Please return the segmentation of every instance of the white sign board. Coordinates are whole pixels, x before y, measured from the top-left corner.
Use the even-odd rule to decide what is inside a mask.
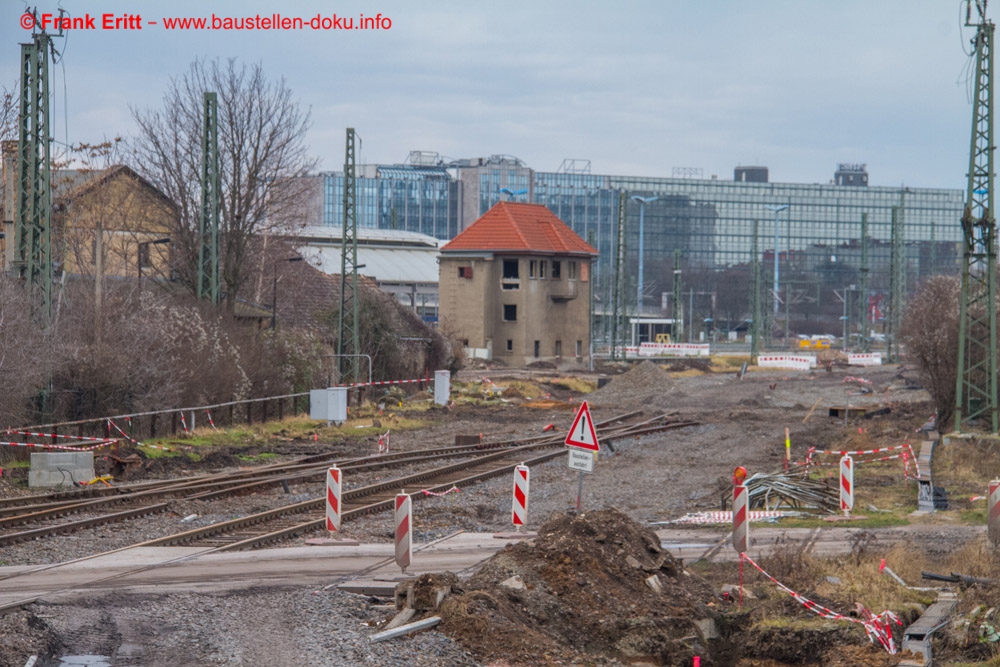
[[[588,473],[593,472],[594,462],[595,457],[593,452],[588,451],[575,448],[569,448],[568,468]]]

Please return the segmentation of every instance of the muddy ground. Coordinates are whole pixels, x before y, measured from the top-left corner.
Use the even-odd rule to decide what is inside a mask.
[[[607,531],[625,534],[610,545],[589,528],[574,534],[575,519],[567,514],[576,504],[576,474],[559,461],[533,469],[528,525],[557,535],[555,526],[568,530],[574,539],[549,542],[542,535],[532,548],[548,555],[511,560],[485,569],[454,603],[458,614],[498,616],[479,633],[475,624],[443,629],[461,645],[461,652],[442,654],[442,664],[646,664],[685,665],[703,643],[703,632],[691,630],[691,621],[712,618],[722,625],[738,624],[740,616],[718,610],[721,604],[710,584],[692,583],[667,600],[647,601],[647,578],[655,574],[668,583],[691,577],[648,545],[642,554],[643,526],[697,510],[715,509],[736,465],[763,472],[780,470],[784,453],[784,428],[790,428],[793,460],[802,460],[808,448],[848,448],[895,445],[907,440],[933,412],[926,393],[915,383],[915,375],[895,366],[798,373],[787,371],[753,371],[738,380],[734,372],[706,373],[699,362],[676,362],[662,367],[648,362],[612,376],[604,387],[584,396],[545,379],[558,376],[550,370],[524,371],[485,370],[459,373],[459,382],[488,377],[501,385],[504,377],[535,378],[548,391],[547,404],[518,397],[491,397],[482,405],[458,405],[424,412],[427,427],[393,434],[394,450],[452,444],[456,435],[480,434],[489,441],[538,434],[549,424],[566,429],[581,398],[588,400],[597,421],[638,409],[648,418],[664,412],[699,425],[605,446],[594,474],[587,476],[583,500],[584,510],[608,518]],[[836,657],[814,650],[816,635],[798,636],[794,628],[753,638],[754,651],[721,644],[701,664],[776,667],[783,664],[889,665],[879,652],[871,653],[863,635],[830,628],[827,642],[844,648]],[[414,530],[418,542],[460,530],[492,531],[509,528],[509,480],[498,480],[448,498],[428,498],[415,509]],[[375,438],[346,438],[323,429],[318,444],[305,437],[270,445],[269,450],[286,457],[326,449],[350,456],[376,453]],[[161,460],[145,463],[134,479],[240,466],[235,450],[218,452],[198,462]],[[475,591],[497,587],[501,575],[516,570],[551,593],[531,607],[528,593],[498,602],[475,596]],[[390,540],[385,518],[368,517],[345,525],[344,536],[375,541]],[[14,625],[0,619],[0,637],[30,628],[41,636],[58,630],[42,622],[53,610],[36,607]],[[829,407],[848,404],[890,409],[891,413],[846,424],[828,415]],[[568,617],[586,625],[586,646],[567,645],[541,627],[565,622]],[[532,646],[501,633],[502,623],[517,615],[518,603],[524,608],[520,627],[535,630]],[[593,603],[591,579],[600,578],[614,592],[595,613],[579,607]],[[609,550],[617,557],[609,571],[592,568],[593,554]],[[109,607],[104,623],[122,623],[135,607]],[[869,379],[873,391],[861,395],[851,376]],[[7,654],[0,642],[0,666],[23,654]],[[484,634],[494,640],[492,646],[479,645],[474,637]],[[213,664],[250,664],[231,659]],[[640,565],[619,564],[627,556]],[[302,493],[321,493],[321,489],[303,488]],[[53,646],[67,643],[55,636]]]

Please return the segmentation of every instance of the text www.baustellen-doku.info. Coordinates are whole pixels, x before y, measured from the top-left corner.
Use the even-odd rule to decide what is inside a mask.
[[[153,17],[149,15],[104,13],[75,16],[61,14],[25,12],[20,18],[21,27],[26,30],[40,29],[48,31],[101,30],[139,30],[143,29],[264,31],[271,30],[389,30],[392,26],[391,18],[382,14],[345,16],[336,14],[308,16],[291,16],[278,13],[267,15],[256,14],[251,16],[221,16],[214,14],[204,17]]]

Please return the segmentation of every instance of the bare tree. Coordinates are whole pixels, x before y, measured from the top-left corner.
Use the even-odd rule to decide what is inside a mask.
[[[923,384],[930,394],[937,408],[938,428],[942,430],[953,415],[955,401],[959,331],[960,282],[954,277],[936,276],[929,279],[914,297],[908,302],[901,329],[902,347],[906,360],[916,365]]]
[[[316,168],[317,162],[307,152],[304,139],[310,125],[308,112],[301,111],[284,79],[268,81],[260,65],[241,65],[232,59],[225,62],[196,60],[185,74],[174,80],[164,96],[162,110],[131,110],[140,132],[132,143],[134,168],[179,205],[179,221],[175,236],[179,278],[195,288],[199,239],[200,185],[204,92],[217,92],[219,103],[218,120],[220,167],[220,243],[221,281],[231,305],[261,268],[259,236],[287,230],[287,224],[302,220],[299,208],[306,183],[298,177]]]

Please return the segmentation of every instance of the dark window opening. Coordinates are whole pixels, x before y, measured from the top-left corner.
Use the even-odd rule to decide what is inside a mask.
[[[471,266],[467,267],[458,267],[458,278],[471,279],[473,276],[473,270]]]
[[[555,341],[554,349],[554,353],[556,357],[561,357],[562,355],[562,348],[561,341],[557,340],[558,341]]]
[[[519,262],[516,260],[503,260],[503,278],[506,280],[515,280],[519,279]]]
[[[503,305],[503,321],[513,322],[517,320],[517,305]]]
[[[537,358],[540,356],[540,341],[536,340],[535,342],[534,340],[534,357]]]
[[[556,280],[561,278],[561,261],[552,261],[552,270],[551,277]]]
[[[139,263],[144,268],[151,267],[152,265],[151,259],[150,244],[148,243],[139,243]]]
[[[506,344],[506,349],[509,353],[513,351],[513,340],[511,339],[507,339]]]

